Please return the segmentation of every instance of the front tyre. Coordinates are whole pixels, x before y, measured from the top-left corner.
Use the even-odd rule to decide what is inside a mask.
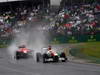
[[[46,61],[47,57],[47,54],[43,54],[43,63],[47,63],[47,59]]]

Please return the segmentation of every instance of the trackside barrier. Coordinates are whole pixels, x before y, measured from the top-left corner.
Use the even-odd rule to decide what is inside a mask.
[[[76,43],[87,42],[91,42],[100,41],[100,34],[96,34],[98,35],[86,35],[72,36],[60,36],[52,37],[50,40],[50,41],[52,44],[56,44],[69,43]]]

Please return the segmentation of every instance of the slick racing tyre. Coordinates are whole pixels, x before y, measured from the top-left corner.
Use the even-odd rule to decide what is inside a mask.
[[[41,53],[36,53],[36,62],[40,62]]]
[[[47,54],[43,54],[43,63],[47,63],[47,59],[48,55]]]
[[[20,53],[18,52],[16,52],[16,56],[13,57],[17,60],[21,59],[20,58]]]
[[[61,53],[60,57],[63,58],[65,59],[61,61],[63,62],[66,62],[67,58],[64,52],[62,53]]]

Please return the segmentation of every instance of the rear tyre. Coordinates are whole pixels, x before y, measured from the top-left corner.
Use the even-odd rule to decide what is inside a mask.
[[[19,60],[21,58],[17,57],[16,56],[16,60]]]
[[[62,60],[62,62],[66,62],[66,60]]]
[[[61,61],[63,62],[66,62],[67,58],[64,52],[62,53],[61,53],[60,57],[63,58],[65,59]]]
[[[16,56],[14,58],[17,60],[21,59],[20,58],[20,53],[18,52],[16,52]]]
[[[36,53],[36,61],[39,62],[40,62],[41,53],[40,55],[40,53]]]

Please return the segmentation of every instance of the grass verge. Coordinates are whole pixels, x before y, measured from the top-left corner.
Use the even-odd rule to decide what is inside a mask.
[[[80,45],[78,45],[70,50],[70,54],[73,56],[84,59],[90,60],[90,62],[96,63],[100,64],[100,42],[88,42]]]
[[[1,45],[0,43],[0,48],[7,48],[9,46],[5,45]]]

